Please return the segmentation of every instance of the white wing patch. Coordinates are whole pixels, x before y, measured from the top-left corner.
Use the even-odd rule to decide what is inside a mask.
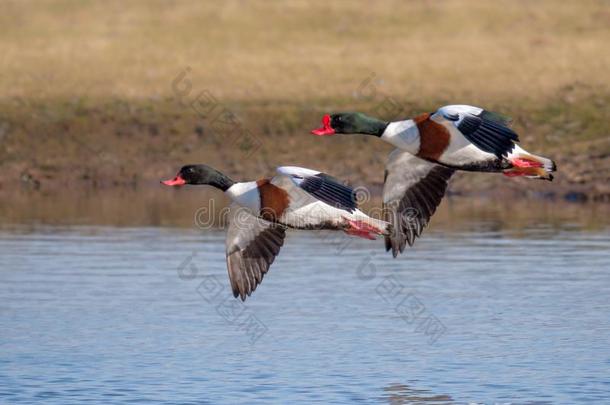
[[[315,176],[321,172],[310,169],[294,166],[283,166],[276,169],[278,174],[284,175],[297,178],[302,178],[311,176]]]

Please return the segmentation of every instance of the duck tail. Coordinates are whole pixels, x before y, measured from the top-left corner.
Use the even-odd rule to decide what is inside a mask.
[[[552,181],[553,179],[553,174],[551,174],[557,170],[557,165],[553,160],[540,156],[532,154],[522,149],[516,145],[514,150],[508,155],[507,159],[512,165],[511,167],[503,171],[503,174],[508,177],[524,176],[530,178]]]

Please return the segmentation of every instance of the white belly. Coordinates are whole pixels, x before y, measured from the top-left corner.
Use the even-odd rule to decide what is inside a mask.
[[[293,208],[289,207],[280,218],[280,222],[292,227],[300,229],[335,228],[340,228],[345,222],[344,217],[350,218],[351,216],[348,212],[335,208],[319,201],[315,201],[304,205]]]
[[[386,228],[387,224],[385,221],[375,219],[368,216],[361,211],[357,209],[350,213],[344,210],[336,208],[322,202],[317,201],[294,209],[290,209],[286,210],[280,219],[281,222],[288,226],[300,229],[343,229],[348,225],[348,221],[352,221],[359,220],[370,224],[382,230]]]

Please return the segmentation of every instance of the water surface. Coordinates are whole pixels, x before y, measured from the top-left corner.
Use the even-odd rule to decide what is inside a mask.
[[[243,305],[231,297],[224,264],[224,232],[148,227],[139,228],[22,226],[4,227],[0,235],[0,349],[0,403],[81,403],[88,399],[100,403],[235,403],[240,402],[319,403],[550,403],[603,402],[610,393],[610,273],[610,231],[593,232],[537,226],[521,230],[518,235],[481,222],[467,232],[430,230],[409,253],[396,260],[383,253],[382,244],[324,232],[291,232],[283,249],[261,286]]]

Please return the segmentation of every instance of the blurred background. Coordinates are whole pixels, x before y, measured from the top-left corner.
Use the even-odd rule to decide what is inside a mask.
[[[469,1],[465,0],[359,1],[24,1],[2,0],[0,8],[0,332],[0,403],[80,404],[85,403],[288,403],[493,404],[608,403],[610,257],[610,3],[606,0]],[[421,238],[395,260],[383,250],[383,240],[367,241],[339,233],[289,231],[284,247],[260,286],[244,304],[232,296],[225,268],[225,235],[214,214],[228,202],[220,191],[205,187],[168,188],[159,184],[187,163],[206,163],[241,181],[272,176],[279,165],[309,166],[366,188],[364,210],[379,207],[385,161],[391,146],[367,136],[315,137],[309,133],[327,112],[356,110],[388,120],[399,120],[455,103],[473,104],[510,116],[526,150],[555,159],[559,169],[553,182],[460,172],[450,182],[448,193]]]
[[[451,103],[474,104],[509,115],[527,150],[554,158],[560,169],[553,183],[504,178],[497,175],[471,174],[455,176],[449,191],[455,201],[491,200],[492,206],[483,201],[470,211],[502,213],[506,208],[495,209],[499,201],[523,204],[524,199],[539,201],[523,210],[542,215],[563,202],[608,202],[610,196],[610,107],[610,10],[606,1],[563,2],[554,0],[481,2],[450,0],[442,1],[329,2],[296,1],[283,4],[261,1],[200,2],[196,1],[78,1],[4,2],[0,20],[0,181],[0,221],[19,222],[35,218],[46,222],[85,221],[122,224],[141,223],[191,225],[191,217],[185,220],[181,209],[194,210],[208,194],[161,189],[157,181],[171,176],[185,163],[208,163],[236,179],[253,179],[272,175],[276,166],[289,164],[315,168],[371,189],[374,196],[381,191],[383,168],[389,145],[361,136],[321,139],[308,135],[326,112],[357,110],[389,120],[403,119]]]

